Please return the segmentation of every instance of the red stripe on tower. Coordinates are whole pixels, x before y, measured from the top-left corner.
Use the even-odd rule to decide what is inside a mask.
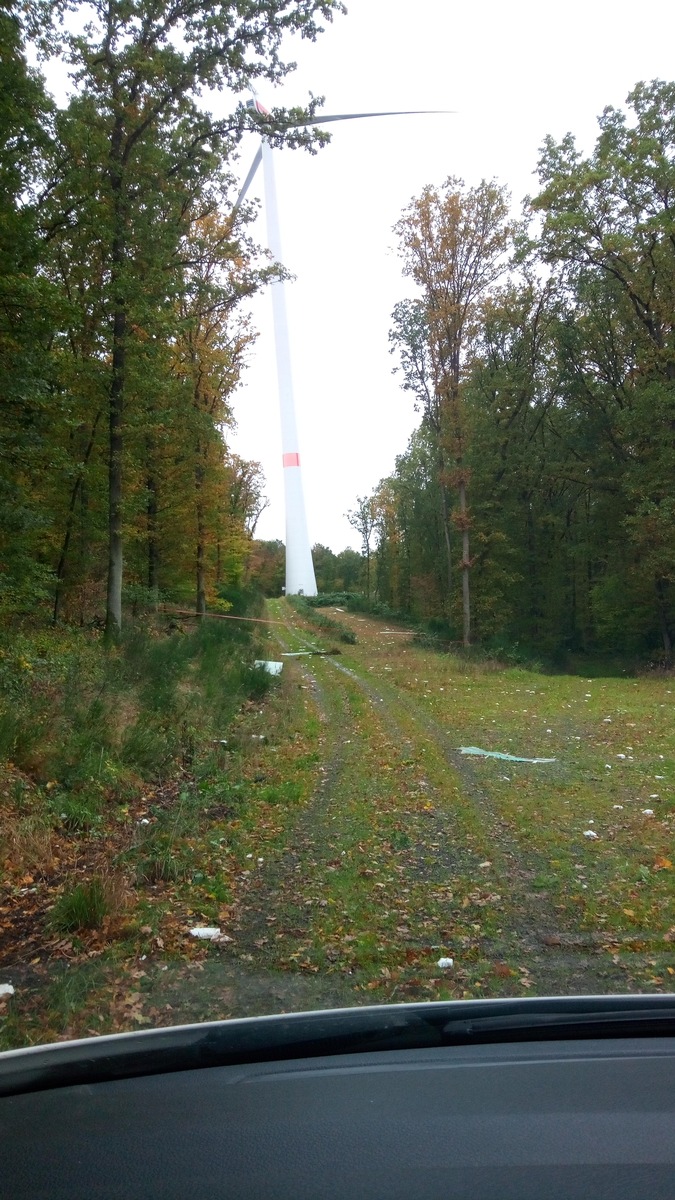
[[[283,467],[300,467],[300,460],[299,453],[295,452],[283,454]]]

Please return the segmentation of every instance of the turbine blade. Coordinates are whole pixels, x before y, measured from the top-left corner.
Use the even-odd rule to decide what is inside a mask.
[[[296,123],[300,126],[346,120],[388,116],[411,115],[447,115],[455,112],[457,110],[402,110],[396,111],[367,112],[317,116],[306,121]]]
[[[250,185],[262,160],[262,146],[259,146],[247,176],[241,189],[233,208],[234,215],[243,201]]]

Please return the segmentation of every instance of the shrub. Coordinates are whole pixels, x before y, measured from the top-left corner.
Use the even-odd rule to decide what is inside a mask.
[[[100,822],[100,815],[103,798],[101,792],[93,790],[86,791],[58,792],[50,799],[50,805],[55,817],[60,821],[64,828],[70,831],[87,831]]]
[[[100,876],[95,876],[89,882],[79,883],[62,894],[51,911],[49,923],[54,930],[67,933],[87,929],[95,929],[100,927],[104,918],[112,912],[112,898],[110,885]]]

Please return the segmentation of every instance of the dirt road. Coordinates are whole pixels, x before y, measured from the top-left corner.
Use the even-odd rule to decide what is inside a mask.
[[[319,782],[312,797],[286,832],[285,845],[248,876],[240,892],[235,935],[228,971],[234,1012],[313,1006],[479,995],[593,993],[628,990],[626,970],[605,930],[580,924],[566,891],[566,879],[553,880],[550,857],[507,818],[498,794],[506,778],[504,766],[462,756],[454,702],[449,701],[441,721],[414,691],[442,658],[413,645],[410,635],[379,620],[341,613],[333,615],[357,634],[359,643],[338,656],[284,659],[321,714]],[[332,639],[316,633],[285,605],[277,606],[287,630],[275,629],[274,638],[282,653],[329,645]],[[508,763],[513,788],[556,774],[560,767]],[[451,970],[436,966],[441,957],[455,960]]]

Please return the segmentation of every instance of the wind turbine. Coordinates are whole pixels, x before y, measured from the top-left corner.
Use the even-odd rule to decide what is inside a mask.
[[[306,518],[292,382],[291,361],[285,294],[283,281],[276,281],[271,285],[282,437],[282,454],[286,516],[286,594],[317,595],[317,589]],[[277,262],[282,262],[282,253],[272,147],[263,135],[261,141],[235,205],[235,212],[243,201],[261,163],[263,167],[268,248]],[[375,117],[410,115],[429,115],[449,110],[406,110],[400,111],[337,114],[311,117],[297,124],[306,125]],[[246,107],[264,118],[273,115],[255,98],[248,101]]]

